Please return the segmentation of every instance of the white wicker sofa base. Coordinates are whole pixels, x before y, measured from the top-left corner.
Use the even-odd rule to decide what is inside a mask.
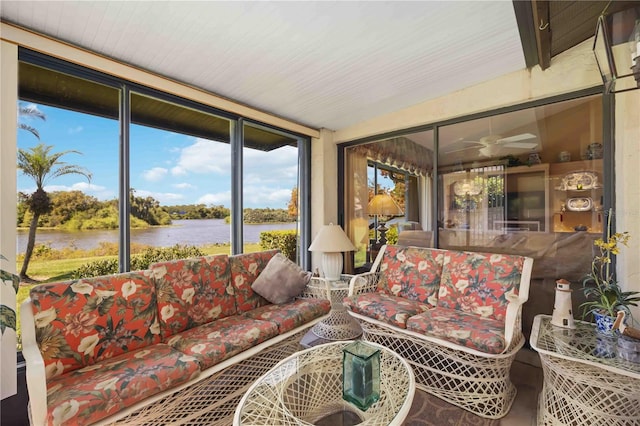
[[[414,247],[384,246],[378,256],[370,272],[354,276],[350,284],[350,296],[345,299],[351,315],[359,321],[363,329],[363,339],[383,345],[397,352],[408,361],[414,370],[417,388],[482,417],[495,419],[503,417],[509,412],[517,391],[509,378],[510,369],[516,354],[524,343],[521,327],[521,307],[528,298],[529,284],[533,260],[526,257],[454,251]]]

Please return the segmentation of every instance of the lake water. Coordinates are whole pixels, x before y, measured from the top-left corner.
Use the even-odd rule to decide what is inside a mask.
[[[205,219],[201,220],[174,220],[172,226],[141,229],[131,229],[131,242],[158,247],[170,247],[176,244],[200,246],[208,244],[230,242],[230,225],[225,223],[224,219]],[[62,249],[68,247],[80,249],[90,249],[99,247],[101,242],[107,242],[118,243],[118,230],[98,230],[76,231],[45,230],[39,229],[36,234],[36,244],[47,244],[53,249]],[[270,230],[291,230],[296,228],[296,223],[286,223],[282,224],[245,224],[243,231],[245,243],[258,243],[260,232]],[[25,253],[28,235],[28,230],[18,230],[17,241],[17,253]]]

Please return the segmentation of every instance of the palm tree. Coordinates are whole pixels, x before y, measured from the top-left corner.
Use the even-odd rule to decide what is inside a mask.
[[[36,106],[32,105],[26,105],[20,104],[18,107],[18,117],[20,118],[24,117],[31,118],[39,118],[43,120],[47,120],[45,114],[38,110]],[[36,128],[27,124],[22,122],[18,122],[18,128],[21,129],[26,130],[33,134],[37,139],[40,139],[40,135]]]
[[[18,167],[24,174],[33,178],[36,184],[36,191],[30,195],[27,201],[28,207],[33,215],[31,219],[27,244],[24,261],[19,275],[21,279],[28,279],[27,270],[34,247],[38,222],[41,215],[50,212],[52,207],[50,197],[43,187],[47,181],[67,174],[77,174],[85,176],[90,183],[92,175],[87,169],[77,165],[68,164],[59,160],[63,156],[70,153],[82,154],[78,151],[70,150],[51,154],[52,146],[41,143],[36,146],[27,150],[18,148]]]

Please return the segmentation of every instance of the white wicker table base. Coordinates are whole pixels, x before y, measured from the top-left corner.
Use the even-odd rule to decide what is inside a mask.
[[[358,416],[364,424],[371,426],[401,425],[410,410],[415,390],[415,381],[410,367],[399,355],[380,345],[381,377],[380,399],[366,411],[362,411],[342,399],[342,350],[349,342],[333,342],[308,349],[295,354],[284,360],[256,382],[245,395],[237,408],[234,420],[234,426],[245,425],[311,425],[330,415],[343,411],[348,411]]]
[[[318,293],[322,294],[330,300],[331,304],[331,310],[329,316],[313,326],[312,331],[315,335],[323,339],[330,340],[351,340],[359,337],[362,333],[362,329],[359,324],[348,312],[343,303],[344,298],[348,296],[348,286],[351,275],[342,275],[341,280],[332,282],[326,280],[321,278],[314,277],[308,287],[311,289],[316,289]]]

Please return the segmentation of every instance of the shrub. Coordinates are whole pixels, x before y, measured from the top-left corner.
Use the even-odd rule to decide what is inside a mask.
[[[296,230],[274,230],[272,231],[264,231],[260,233],[260,245],[264,251],[265,250],[278,249],[284,255],[295,262],[297,257],[296,254],[297,238],[297,234]]]
[[[159,262],[193,257],[204,256],[204,254],[197,246],[184,246],[178,244],[172,247],[164,248],[149,247],[139,254],[131,256],[131,262],[130,269],[133,271],[147,269],[151,264]],[[119,263],[117,258],[96,261],[86,264],[73,271],[72,276],[76,279],[93,277],[118,273],[119,269]]]

